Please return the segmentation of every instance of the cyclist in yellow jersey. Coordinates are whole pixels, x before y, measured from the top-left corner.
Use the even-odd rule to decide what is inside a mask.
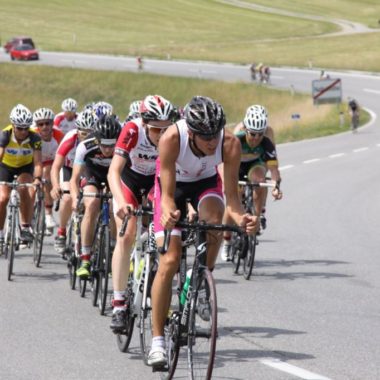
[[[29,129],[33,121],[33,116],[30,110],[20,103],[12,109],[10,116],[10,120],[12,124],[5,128],[0,134],[0,181],[12,182],[15,175],[20,183],[31,183],[40,184],[42,175],[41,150],[41,139],[38,134]],[[21,240],[24,242],[33,242],[33,235],[30,225],[33,213],[34,202],[31,191],[30,193],[27,188],[20,188],[20,210]],[[3,231],[6,214],[6,209],[10,195],[10,188],[5,185],[0,185],[0,245],[3,241]]]

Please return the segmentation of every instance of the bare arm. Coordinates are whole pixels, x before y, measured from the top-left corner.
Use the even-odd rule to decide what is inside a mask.
[[[53,162],[51,170],[50,177],[52,185],[51,195],[54,200],[57,200],[60,196],[60,189],[61,191],[59,174],[64,164],[65,157],[61,155],[56,155]]]
[[[33,155],[34,173],[34,177],[37,177],[42,178],[43,173],[42,160],[42,152],[39,150],[34,150]]]
[[[238,123],[235,127],[233,131],[233,134],[236,134],[242,131],[244,128],[243,122],[239,122],[241,123]]]
[[[160,139],[159,145],[160,171],[161,195],[161,207],[162,209],[161,222],[164,227],[170,229],[174,227],[175,222],[180,216],[176,206],[174,197],[176,185],[176,175],[175,166],[177,158],[179,154],[179,137],[177,127],[172,124]]]
[[[83,165],[78,164],[74,164],[72,174],[70,181],[70,187],[71,197],[73,201],[73,209],[77,209],[77,201],[79,194],[80,190],[79,185],[80,177],[83,170]]]

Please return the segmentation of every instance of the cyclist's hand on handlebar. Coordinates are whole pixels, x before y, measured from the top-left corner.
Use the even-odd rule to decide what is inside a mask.
[[[58,186],[54,186],[56,187],[53,187],[50,193],[51,196],[55,201],[59,199],[61,195],[61,188]]]
[[[275,200],[279,200],[282,199],[283,194],[281,190],[277,187],[275,187],[272,191],[272,196],[273,196]]]
[[[33,181],[33,185],[37,186],[41,186],[42,185],[42,181],[40,177],[35,177]]]
[[[255,233],[259,225],[259,218],[256,216],[255,216],[248,214],[244,214],[242,217],[240,224],[240,225],[246,233],[250,235]]]
[[[180,216],[180,210],[169,210],[166,212],[165,213],[163,209],[160,221],[162,226],[164,227],[164,229],[172,230],[175,226],[176,222],[179,220]]]
[[[130,217],[133,213],[135,210],[134,206],[131,204],[125,204],[123,205],[117,209],[116,214],[119,218],[123,220],[127,217]]]

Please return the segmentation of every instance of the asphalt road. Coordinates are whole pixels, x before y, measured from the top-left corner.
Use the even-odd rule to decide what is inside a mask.
[[[375,116],[373,122],[354,135],[350,133],[278,146],[283,182],[284,199],[280,202],[268,202],[268,228],[260,239],[257,254],[257,263],[252,280],[248,282],[233,273],[230,264],[219,261],[216,269],[219,309],[219,334],[214,379],[258,379],[262,380],[321,379],[380,379],[379,357],[380,309],[379,243],[380,181],[378,170],[380,163],[380,132],[376,114],[380,114],[380,76],[362,73],[329,73],[342,78],[344,97],[353,96]],[[140,360],[136,329],[129,354],[118,353],[114,336],[109,331],[109,317],[100,317],[88,299],[80,299],[78,292],[69,289],[65,264],[55,253],[50,242],[45,248],[41,269],[33,268],[30,250],[18,252],[15,262],[15,276],[12,282],[6,281],[6,261],[0,260],[0,379],[116,379],[151,379],[158,378]],[[146,60],[144,71],[170,75],[230,80],[249,81],[249,67],[227,64]],[[77,54],[43,53],[39,64],[94,68],[108,70],[136,70],[135,58]],[[311,80],[318,78],[318,70],[272,69],[272,86],[310,93]],[[176,378],[186,378],[184,362],[180,362]],[[0,53],[0,61],[10,59]]]

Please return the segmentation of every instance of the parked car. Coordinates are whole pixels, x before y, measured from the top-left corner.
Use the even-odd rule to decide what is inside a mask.
[[[10,49],[10,56],[11,60],[38,60],[39,58],[39,54],[37,50],[31,45],[27,44],[22,44],[24,45],[18,45]]]
[[[9,53],[12,47],[14,47],[20,45],[27,44],[35,48],[35,45],[31,37],[23,36],[17,36],[19,37],[15,37],[6,42],[5,46],[4,44],[4,49],[6,53]]]

